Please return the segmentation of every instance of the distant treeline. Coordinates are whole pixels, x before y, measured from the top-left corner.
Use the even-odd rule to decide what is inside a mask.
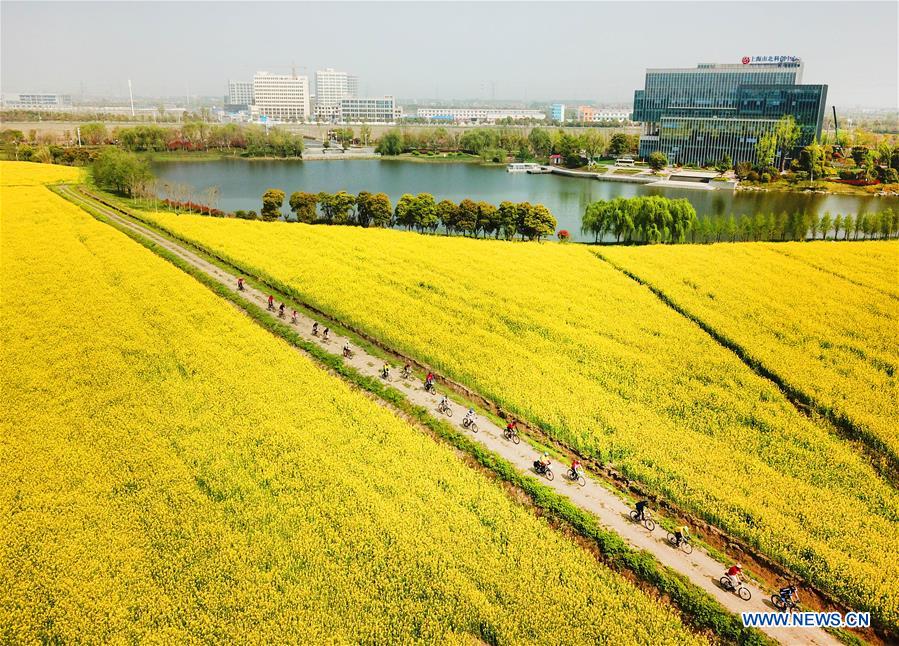
[[[384,193],[361,192],[356,195],[341,191],[337,193],[310,193],[298,191],[290,195],[288,203],[294,218],[284,218],[290,221],[311,224],[349,225],[365,227],[403,227],[421,232],[436,232],[441,226],[446,233],[512,239],[516,237],[535,241],[554,234],[557,223],[556,219],[544,205],[504,201],[498,207],[487,202],[465,199],[458,203],[447,200],[437,201],[430,193],[404,194],[393,209],[389,197]],[[271,221],[281,218],[286,193],[277,189],[270,189],[262,196],[262,208],[259,214],[254,211],[236,211],[233,217]]]
[[[698,217],[692,205],[685,199],[675,200],[659,196],[599,200],[588,205],[582,218],[582,233],[593,236],[598,243],[604,236],[614,236],[616,242],[675,243],[703,243],[729,241],[776,241],[818,239],[842,239],[899,238],[899,215],[889,208],[883,211],[832,216],[828,211],[820,216],[802,212],[764,213]]]

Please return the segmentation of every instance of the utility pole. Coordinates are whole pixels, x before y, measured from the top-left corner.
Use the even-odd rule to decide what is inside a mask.
[[[130,79],[128,79],[128,84],[130,101],[131,109],[131,115],[133,119],[135,116],[135,111],[133,98],[132,83]]]

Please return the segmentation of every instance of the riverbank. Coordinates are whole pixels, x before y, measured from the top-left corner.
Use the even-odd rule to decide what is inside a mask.
[[[749,182],[743,181],[738,184],[736,190],[752,192],[785,192],[790,193],[857,196],[887,196],[892,197],[899,196],[899,184],[879,184],[868,186],[855,186],[838,182],[827,181],[815,182],[803,182],[792,184],[784,180],[780,180],[768,183]]]

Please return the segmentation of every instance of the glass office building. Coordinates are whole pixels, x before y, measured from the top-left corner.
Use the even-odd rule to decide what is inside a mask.
[[[635,92],[633,120],[643,124],[639,155],[644,158],[654,151],[663,151],[672,163],[704,165],[714,163],[728,154],[734,162],[745,161],[756,162],[756,144],[763,135],[772,131],[780,117],[790,114],[795,118],[801,132],[797,147],[805,146],[820,136],[826,99],[827,85],[801,85],[802,62],[793,57],[747,57],[742,64],[700,65],[694,69],[651,69],[646,72],[645,88]]]

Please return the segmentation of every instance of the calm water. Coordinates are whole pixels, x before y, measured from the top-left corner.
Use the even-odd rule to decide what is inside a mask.
[[[558,228],[569,230],[576,239],[580,239],[580,218],[587,204],[593,200],[652,194],[658,194],[673,198],[687,197],[700,215],[734,214],[762,212],[801,211],[837,214],[877,211],[890,207],[899,210],[899,199],[871,196],[841,196],[751,192],[709,191],[669,188],[651,188],[641,185],[548,175],[533,175],[506,172],[504,167],[485,167],[474,164],[450,163],[425,163],[371,160],[295,161],[261,161],[224,160],[208,162],[161,162],[153,165],[153,171],[160,180],[191,185],[197,192],[197,202],[203,190],[214,185],[220,188],[219,208],[229,211],[240,209],[260,211],[262,193],[269,188],[280,188],[288,195],[297,190],[309,192],[386,192],[394,204],[403,193],[430,192],[438,201],[445,198],[458,202],[465,197],[499,204],[503,199],[545,204],[558,219]]]

